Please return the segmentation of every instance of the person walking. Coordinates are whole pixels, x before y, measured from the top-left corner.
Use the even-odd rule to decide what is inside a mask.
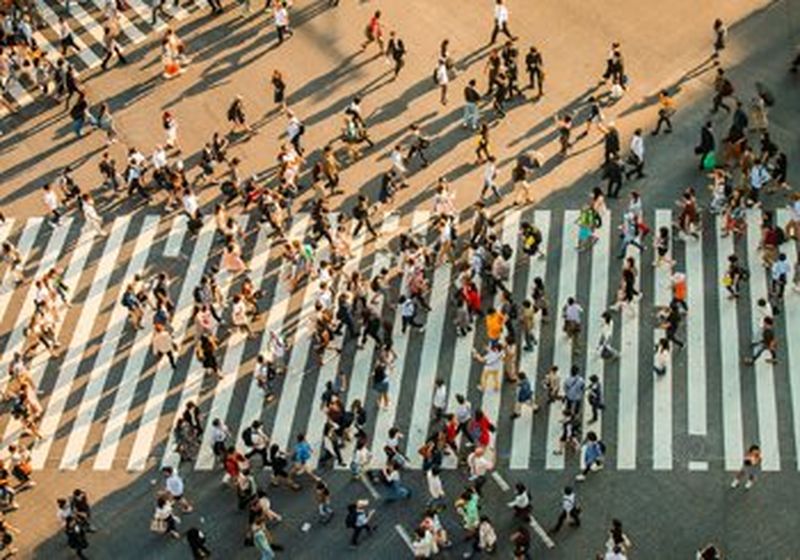
[[[206,543],[206,538],[204,533],[196,527],[191,527],[186,534],[187,543],[189,546],[194,560],[204,560],[211,557],[211,552]]]
[[[751,488],[755,482],[761,465],[762,457],[760,447],[754,444],[749,447],[745,455],[741,469],[736,474],[731,484],[731,488],[736,488],[740,485],[742,480],[746,479],[744,487],[747,491]]]
[[[483,172],[483,184],[480,195],[480,200],[484,202],[487,191],[491,190],[497,199],[498,203],[501,199],[501,196],[495,183],[497,176],[497,161],[495,155],[489,155]]]
[[[586,476],[591,472],[600,471],[603,467],[603,461],[605,450],[605,445],[598,437],[594,431],[590,431],[586,434],[586,438],[581,450],[581,456],[583,465],[583,469],[576,477],[576,482],[582,482],[586,480]]]
[[[288,6],[285,1],[280,1],[273,15],[279,45],[283,43],[285,38],[293,36],[293,30],[290,29],[289,24],[289,17]]]
[[[577,365],[572,365],[569,376],[564,380],[563,387],[563,392],[566,406],[574,416],[579,413],[582,404],[585,388],[585,381],[581,375]]]
[[[580,527],[580,517],[581,509],[577,501],[576,493],[572,487],[566,486],[563,491],[561,502],[561,511],[555,525],[550,532],[557,533],[561,528],[565,520],[569,519],[575,527]]]
[[[530,380],[524,372],[518,372],[518,381],[516,389],[516,398],[514,404],[514,409],[511,416],[512,420],[520,417],[523,405],[531,408],[534,413],[538,410],[538,406],[535,402],[533,388]]]
[[[437,64],[434,75],[436,83],[440,90],[440,101],[441,105],[446,106],[448,101],[447,96],[449,77],[447,65],[445,60],[440,59]]]
[[[664,89],[659,92],[658,97],[659,108],[658,111],[658,119],[656,127],[650,134],[656,137],[660,132],[662,124],[666,126],[665,133],[671,133],[673,128],[671,122],[671,118],[676,112],[674,99],[670,94],[668,90]]]
[[[714,62],[714,66],[719,66],[720,52],[726,48],[727,29],[722,20],[718,18],[713,23],[714,42],[713,45],[713,51],[711,58]]]
[[[470,129],[474,131],[478,129],[480,118],[480,111],[478,105],[481,99],[481,95],[477,89],[477,81],[474,79],[470,79],[463,92],[465,103],[463,111],[462,126]]]
[[[496,42],[498,34],[501,32],[505,34],[508,39],[512,41],[516,40],[516,37],[512,35],[508,28],[509,12],[504,0],[496,0],[494,8],[494,25],[489,43],[489,44],[493,44]]]
[[[770,316],[765,316],[762,320],[760,339],[754,341],[751,345],[752,351],[752,355],[743,362],[748,365],[753,365],[766,350],[771,354],[766,363],[773,364],[777,364],[777,339],[775,333],[774,319]]]
[[[525,64],[529,79],[528,89],[538,88],[537,100],[543,96],[543,85],[545,74],[543,68],[543,58],[537,47],[531,46],[525,58]]]
[[[722,68],[718,68],[714,82],[714,90],[715,94],[713,98],[713,103],[711,111],[711,114],[715,114],[721,106],[729,115],[731,112],[731,107],[724,102],[725,98],[733,96],[734,92],[734,88],[732,84],[725,74],[724,70]]]
[[[400,72],[405,65],[405,58],[407,51],[403,40],[397,37],[395,31],[391,31],[389,35],[389,40],[387,44],[386,53],[389,60],[394,64],[392,80],[396,80]]]
[[[178,503],[181,507],[184,513],[191,513],[194,509],[184,495],[185,489],[183,480],[174,468],[170,466],[162,467],[162,472],[165,478],[165,489],[167,494],[172,502]]]
[[[380,10],[376,10],[370,19],[365,29],[366,40],[361,45],[360,51],[364,51],[372,42],[377,43],[380,55],[384,54],[384,44],[383,40],[384,32],[384,28],[381,22],[381,16],[382,14]]]
[[[637,179],[647,177],[643,170],[645,163],[645,147],[641,129],[637,128],[632,137],[630,143],[629,163],[633,167],[625,173],[625,178],[629,181],[635,173]]]
[[[127,61],[124,56],[120,45],[117,40],[118,31],[114,29],[110,25],[106,25],[103,29],[103,46],[106,53],[101,64],[102,69],[105,71],[114,54],[116,54],[120,63],[124,65]]]

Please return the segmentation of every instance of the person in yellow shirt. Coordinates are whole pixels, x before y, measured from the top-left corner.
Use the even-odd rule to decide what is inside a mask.
[[[486,330],[490,343],[495,342],[499,342],[502,336],[503,330],[505,324],[506,318],[504,314],[494,308],[490,308],[485,319],[485,324]]]
[[[658,97],[659,108],[658,113],[658,120],[656,128],[650,133],[654,136],[659,134],[662,124],[666,126],[665,133],[671,133],[672,129],[671,118],[674,114],[676,110],[674,99],[667,90],[660,90]]]

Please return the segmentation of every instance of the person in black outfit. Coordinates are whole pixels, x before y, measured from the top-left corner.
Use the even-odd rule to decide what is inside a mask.
[[[405,60],[404,59],[407,52],[403,40],[396,37],[395,31],[392,31],[387,45],[387,57],[394,62],[394,72],[393,79],[396,79],[405,64]]]
[[[612,123],[608,128],[604,136],[604,159],[607,164],[613,156],[618,156],[620,151],[620,140],[618,131]]]
[[[84,560],[87,558],[83,552],[89,545],[85,532],[81,525],[75,517],[69,516],[65,521],[65,534],[66,532],[68,546],[74,550],[78,558]]]
[[[412,136],[412,142],[407,154],[407,159],[410,163],[414,156],[418,155],[422,163],[421,162],[422,167],[427,167],[429,162],[424,151],[430,146],[430,140],[422,132],[417,124],[412,124],[409,129]]]
[[[623,168],[618,156],[614,153],[604,165],[603,178],[607,180],[607,197],[612,198],[617,198],[617,197],[622,185],[623,175]]]
[[[711,114],[715,114],[721,106],[727,113],[731,113],[731,109],[724,101],[724,99],[733,95],[734,91],[734,87],[730,81],[726,76],[722,68],[718,68],[714,83],[714,88],[715,94],[713,98],[713,105],[711,110]]]
[[[700,142],[694,152],[700,156],[698,169],[703,170],[703,163],[707,155],[715,150],[715,138],[711,121],[707,121],[704,125],[701,130]]]
[[[353,211],[353,217],[358,222],[353,232],[353,237],[355,238],[361,230],[361,228],[365,226],[375,240],[379,236],[370,221],[369,216],[369,206],[367,198],[363,195],[359,195],[358,201]]]
[[[538,86],[538,97],[543,97],[543,87],[544,73],[542,68],[543,64],[543,60],[541,54],[535,46],[531,46],[529,51],[525,58],[526,71],[527,71],[529,78],[529,82],[528,89],[534,89],[535,86]]]
[[[211,553],[206,544],[206,538],[203,532],[195,527],[191,527],[186,534],[187,542],[191,550],[193,558],[196,560],[202,560],[210,557]]]

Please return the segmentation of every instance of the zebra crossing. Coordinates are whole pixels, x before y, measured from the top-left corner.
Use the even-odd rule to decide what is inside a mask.
[[[108,1],[113,4],[116,0],[71,0],[68,13],[62,3],[51,0],[36,0],[35,6],[46,27],[33,32],[33,38],[48,60],[53,63],[61,57],[61,48],[58,35],[59,17],[65,17],[73,35],[78,50],[68,53],[67,59],[79,73],[93,69],[100,65],[105,54],[103,43],[103,29],[107,22],[106,14]],[[126,0],[127,10],[116,10],[119,33],[116,40],[127,50],[145,40],[154,31],[158,33],[165,31],[169,25],[187,18],[192,13],[204,7],[195,1],[187,6],[175,5],[171,2],[165,2],[162,8],[168,17],[158,15],[153,26],[151,4],[145,0]],[[17,75],[10,80],[4,93],[7,100],[17,107],[22,107],[33,103],[40,94],[33,80],[20,79]],[[9,113],[7,107],[0,107],[0,117]]]
[[[390,379],[390,407],[378,410],[369,380],[376,352],[372,341],[357,351],[354,343],[318,366],[312,354],[311,319],[319,288],[318,278],[291,291],[281,249],[253,219],[240,221],[248,234],[243,246],[256,286],[265,293],[254,337],[220,332],[223,379],[207,375],[187,343],[174,371],[165,359],[159,363],[150,351],[150,330],[131,330],[120,300],[125,283],[137,272],[171,271],[176,333],[181,340],[190,321],[193,288],[220,258],[220,244],[211,221],[195,236],[189,235],[184,218],[149,215],[116,218],[103,238],[75,218],[56,228],[45,227],[42,219],[10,220],[0,227],[0,235],[16,244],[25,260],[27,279],[37,278],[54,266],[61,266],[73,301],[57,333],[65,351],[55,357],[36,356],[31,369],[45,411],[40,430],[45,438],[33,448],[34,468],[142,471],[154,466],[176,464],[172,425],[187,402],[198,402],[208,424],[219,417],[237,434],[254,419],[261,418],[275,443],[290,447],[300,431],[319,452],[325,418],[319,403],[327,381],[347,377],[346,404],[358,399],[366,405],[373,454],[380,458],[389,427],[396,426],[405,434],[405,448],[413,467],[421,467],[417,451],[432,428],[431,403],[435,379],[445,380],[451,411],[460,392],[497,424],[495,447],[501,468],[563,471],[574,467],[577,458],[553,453],[561,430],[559,405],[544,406],[536,413],[524,407],[518,420],[510,419],[515,387],[504,380],[500,391],[479,392],[476,385],[482,366],[471,357],[486,341],[482,323],[462,338],[454,333],[452,286],[458,272],[450,262],[434,268],[430,277],[432,310],[423,316],[426,329],[401,334],[397,298],[404,271],[389,241],[401,232],[414,231],[431,241],[430,212],[419,210],[403,216],[387,214],[380,225],[382,237],[375,245],[356,238],[350,268],[371,277],[384,268],[397,267],[383,315],[393,321],[396,364]],[[606,409],[593,424],[586,406],[582,426],[597,433],[608,446],[607,468],[622,470],[736,470],[748,445],[758,442],[764,454],[763,470],[800,469],[800,349],[788,342],[800,332],[800,294],[789,287],[777,322],[780,344],[778,365],[759,361],[751,368],[742,361],[761,326],[755,302],[767,293],[767,280],[759,252],[759,215],[749,214],[747,234],[739,240],[721,236],[720,224],[711,222],[698,240],[673,239],[668,256],[687,277],[688,312],[684,328],[685,350],[673,349],[665,376],[653,375],[653,345],[663,336],[652,310],[669,302],[671,290],[669,269],[652,266],[653,250],[627,248],[641,273],[636,277],[643,296],[617,315],[614,345],[622,351],[619,360],[603,361],[595,350],[602,314],[613,303],[620,279],[619,248],[614,232],[621,215],[608,214],[593,249],[582,253],[575,250],[577,211],[509,210],[498,220],[502,241],[512,246],[511,286],[516,302],[529,295],[534,277],[544,278],[553,320],[537,324],[535,350],[519,352],[519,368],[534,380],[538,399],[542,374],[554,364],[564,377],[574,364],[586,375],[597,374],[604,386]],[[23,329],[34,305],[31,281],[14,288],[10,271],[2,269],[0,295],[0,378],[6,386],[9,360],[23,345]],[[270,332],[281,333],[288,343],[288,372],[278,383],[278,399],[267,405],[254,378],[255,357],[266,348]],[[720,281],[728,255],[736,252],[751,274],[739,300],[729,300]],[[562,332],[561,306],[572,295],[584,308],[584,326],[577,353]],[[535,223],[543,233],[545,258],[528,258],[521,250],[519,230],[523,221]],[[22,427],[5,413],[0,421],[4,446],[20,438]],[[194,469],[207,470],[215,467],[207,429]],[[654,230],[671,225],[671,210],[658,209],[645,214]],[[299,239],[310,227],[310,216],[298,215],[291,224],[290,237]],[[221,286],[228,291],[236,282],[221,275]],[[795,249],[785,248],[793,267],[798,263]]]

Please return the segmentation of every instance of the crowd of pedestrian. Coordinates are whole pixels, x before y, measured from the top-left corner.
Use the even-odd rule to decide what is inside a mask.
[[[788,158],[770,135],[768,115],[774,96],[761,85],[746,102],[723,67],[727,30],[720,19],[713,24],[713,52],[708,61],[715,73],[711,115],[723,108],[731,121],[707,120],[694,150],[700,170],[697,181],[712,191],[709,207],[701,208],[695,187],[686,187],[677,198],[676,222],[655,231],[645,220],[645,198],[637,183],[645,174],[649,143],[678,126],[675,94],[667,88],[659,92],[651,134],[637,127],[623,143],[623,127],[604,116],[626,92],[630,80],[621,43],[611,43],[597,87],[576,110],[563,110],[554,121],[562,159],[568,157],[577,143],[600,138],[604,155],[601,174],[607,186],[590,192],[578,215],[576,251],[592,251],[602,228],[611,228],[606,200],[624,197],[618,248],[620,279],[616,300],[602,315],[599,340],[581,349],[585,310],[576,296],[552,302],[539,276],[517,301],[510,288],[514,254],[489,210],[504,197],[496,146],[492,145],[490,124],[508,117],[514,102],[545,95],[544,54],[532,45],[520,56],[521,39],[510,31],[511,14],[504,0],[495,1],[484,85],[453,61],[448,40],[442,41],[433,77],[442,105],[450,103],[449,88],[463,72],[463,127],[476,138],[476,164],[484,167],[471,225],[463,224],[447,179],[437,180],[431,222],[436,241],[412,229],[389,239],[379,228],[379,208],[388,208],[416,170],[431,164],[435,142],[418,124],[409,125],[407,138],[393,145],[377,201],[361,193],[350,211],[337,207],[332,198],[341,192],[340,171],[374,146],[363,95],[354,96],[343,112],[341,138],[314,151],[304,144],[305,123],[287,104],[287,78],[277,69],[270,79],[276,111],[284,116],[286,141],[278,146],[275,174],[245,176],[230,140],[255,134],[241,95],[226,107],[230,133],[214,133],[204,145],[198,166],[188,169],[179,137],[179,116],[168,110],[159,119],[164,138],[148,154],[131,145],[122,163],[103,153],[98,169],[105,189],[183,212],[193,235],[213,219],[220,257],[193,289],[193,311],[185,333],[172,325],[177,309],[170,274],[141,272],[126,280],[122,301],[133,329],[150,329],[153,355],[175,368],[189,348],[203,369],[221,379],[220,349],[235,336],[252,337],[260,328],[264,299],[242,248],[248,234],[237,218],[251,214],[283,249],[284,278],[292,293],[313,282],[317,288],[309,329],[317,366],[339,353],[375,353],[370,380],[376,409],[359,399],[347,402],[347,374],[328,383],[319,403],[324,416],[321,443],[298,433],[289,449],[275,443],[259,418],[249,419],[241,434],[232,433],[221,418],[206,418],[194,401],[181,410],[172,432],[180,464],[163,468],[164,484],[155,497],[151,531],[188,542],[195,559],[210,557],[212,547],[194,519],[181,470],[210,442],[222,484],[243,513],[245,542],[269,560],[282,550],[272,529],[285,521],[272,507],[270,495],[283,490],[313,493],[319,523],[327,524],[340,509],[352,548],[375,531],[381,505],[356,498],[342,508],[324,480],[335,462],[367,485],[378,485],[381,502],[405,501],[420,513],[410,541],[415,558],[431,558],[457,541],[444,516],[456,518],[471,554],[492,552],[509,540],[516,559],[530,558],[534,510],[555,512],[547,534],[554,537],[566,523],[579,528],[583,511],[576,488],[603,469],[607,448],[597,432],[583,429],[584,406],[591,411],[590,426],[601,418],[606,407],[601,379],[575,365],[564,373],[552,364],[543,375],[519,369],[520,356],[538,345],[534,326],[558,317],[575,356],[588,349],[607,361],[621,358],[614,342],[614,318],[637,313],[642,292],[638,279],[647,247],[653,244],[653,265],[670,278],[669,304],[656,310],[661,335],[654,351],[653,375],[665,376],[673,347],[683,348],[679,334],[689,312],[685,272],[669,256],[671,243],[692,243],[720,216],[724,234],[741,240],[748,209],[761,211],[760,252],[771,283],[768,298],[761,303],[761,336],[743,360],[750,365],[766,352],[776,362],[778,340],[774,327],[788,282],[800,291],[800,275],[789,266],[784,246],[800,227],[800,196],[792,196],[790,223],[779,223],[775,213],[762,207],[766,195],[788,189]],[[484,505],[490,498],[483,488],[497,466],[497,421],[460,392],[452,397],[444,379],[435,380],[429,433],[420,449],[408,449],[397,426],[380,435],[383,455],[375,458],[365,427],[370,416],[390,407],[398,340],[424,330],[431,297],[433,271],[445,262],[455,270],[449,292],[455,303],[457,335],[481,332],[487,344],[471,354],[481,365],[479,390],[487,395],[510,383],[515,391],[511,418],[556,407],[561,427],[553,451],[572,460],[577,470],[554,506],[538,502],[522,482],[515,482],[509,508],[514,530],[503,536]],[[71,291],[58,267],[33,280],[35,306],[26,329],[24,349],[11,358],[6,399],[29,440],[12,444],[0,465],[0,498],[10,510],[18,507],[15,494],[32,487],[29,447],[38,441],[42,408],[29,370],[31,359],[43,350],[59,355],[58,326],[70,305]],[[39,52],[31,31],[36,11],[20,9],[7,14],[0,40],[0,81],[33,79],[44,94],[77,101],[69,111],[77,138],[87,124],[104,131],[109,145],[120,137],[106,103],[94,114],[76,72],[63,57],[54,66]],[[99,236],[107,233],[92,197],[65,169],[41,190],[50,223],[57,229],[67,213],[80,213]],[[281,378],[289,375],[284,334],[271,331],[253,374],[268,404],[278,397]],[[82,558],[94,527],[86,492],[77,490],[56,504],[70,547]],[[361,51],[374,49],[387,58],[395,79],[405,67],[406,46],[378,9],[367,21]],[[541,153],[529,152],[517,156],[511,178],[517,207],[534,203],[530,182],[543,164]],[[190,61],[185,44],[168,28],[161,42],[164,77],[175,78]],[[356,269],[356,250],[377,240],[391,245],[394,257],[372,275]],[[117,37],[119,3],[107,2],[103,69],[115,55],[125,63]],[[634,544],[614,518],[601,558],[624,560]],[[279,44],[292,37],[289,3],[267,0]],[[520,226],[524,258],[543,258],[543,233],[527,221]],[[761,459],[759,446],[753,444],[731,486],[752,487]],[[750,272],[732,254],[721,282],[733,299]],[[310,230],[298,236],[290,231],[298,199],[310,191]],[[16,282],[25,282],[21,253],[6,239],[1,254]],[[429,499],[415,495],[403,479],[420,476],[408,467],[419,460]],[[448,462],[465,472],[465,481],[456,487],[441,480]],[[0,541],[12,552],[15,528],[0,518]],[[77,46],[64,19],[59,30],[63,55]],[[213,210],[200,204],[199,194],[217,188]],[[402,324],[396,328],[387,309],[397,309]],[[710,544],[697,557],[717,558]],[[153,20],[163,9],[160,2],[153,7]],[[396,298],[389,285],[401,284]],[[501,33],[506,43],[494,47]]]

